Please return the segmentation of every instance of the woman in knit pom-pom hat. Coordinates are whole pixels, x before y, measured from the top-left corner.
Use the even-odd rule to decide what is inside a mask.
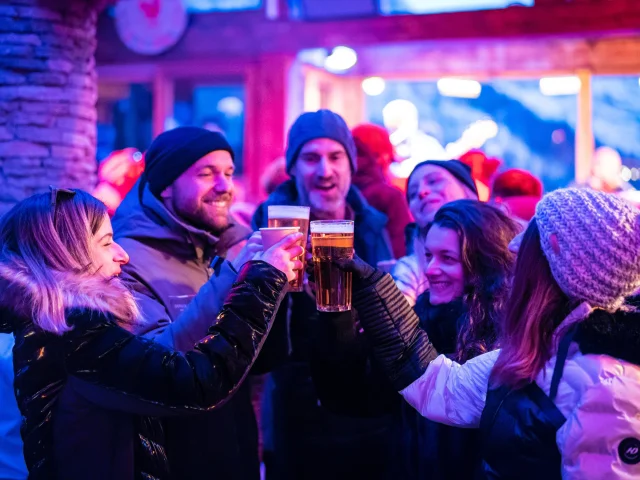
[[[516,264],[511,296],[508,302],[499,340],[500,349],[477,357],[461,365],[436,352],[408,305],[403,308],[401,293],[393,287],[391,279],[355,260],[349,267],[354,273],[354,305],[380,364],[403,397],[423,415],[432,420],[456,426],[480,428],[484,472],[491,479],[640,479],[640,314],[625,301],[640,288],[640,212],[612,195],[585,189],[565,189],[552,192],[542,199],[523,239]]]

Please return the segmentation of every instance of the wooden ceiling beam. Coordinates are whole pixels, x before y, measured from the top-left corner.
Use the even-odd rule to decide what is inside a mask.
[[[348,45],[356,48],[382,44],[437,40],[506,39],[546,36],[598,37],[609,34],[640,33],[640,0],[538,0],[532,8],[515,7],[499,10],[422,15],[383,16],[360,19],[308,22],[266,19],[263,11],[196,14],[191,16],[189,27],[181,41],[169,51],[155,58],[159,60],[174,60],[188,58],[254,58],[264,53],[283,53],[294,54],[303,49]],[[98,28],[98,45],[96,57],[99,64],[139,62],[150,58],[130,52],[117,37],[113,19],[105,15],[101,18]]]

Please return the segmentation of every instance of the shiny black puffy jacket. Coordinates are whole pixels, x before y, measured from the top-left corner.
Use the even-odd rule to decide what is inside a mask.
[[[0,332],[14,334],[16,338],[14,350],[15,392],[23,419],[21,432],[30,479],[170,479],[163,447],[157,440],[163,435],[158,421],[148,417],[184,414],[219,407],[237,390],[256,358],[271,327],[272,320],[288,287],[285,275],[264,262],[250,262],[243,267],[217,318],[212,318],[208,335],[195,345],[193,351],[181,354],[145,338],[134,336],[118,326],[111,314],[85,309],[68,310],[67,321],[74,329],[60,336],[42,331],[29,319],[4,305],[0,319]],[[154,432],[155,439],[146,438],[141,432]]]

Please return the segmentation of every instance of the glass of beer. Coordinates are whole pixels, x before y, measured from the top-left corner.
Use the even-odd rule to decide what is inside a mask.
[[[309,224],[310,207],[279,205],[270,205],[268,208],[268,227],[272,228],[285,227],[299,227],[299,231],[303,234],[300,244],[305,249],[308,234]],[[303,268],[297,271],[297,276],[290,284],[290,291],[295,292],[299,292],[303,291],[304,285],[304,253],[298,258],[303,264]]]
[[[354,252],[354,221],[336,220],[334,221],[311,221],[311,239],[314,267],[314,273],[316,288],[316,303],[318,311],[327,312],[337,312],[351,310],[352,294],[352,273],[342,271],[333,261],[337,259],[352,259]]]

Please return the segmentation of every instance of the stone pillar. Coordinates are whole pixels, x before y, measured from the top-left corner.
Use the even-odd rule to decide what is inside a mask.
[[[0,5],[0,215],[18,201],[34,193],[46,190],[49,184],[93,190],[96,178],[96,104],[97,90],[94,55],[96,44],[97,4],[85,0],[67,1],[9,0]]]

